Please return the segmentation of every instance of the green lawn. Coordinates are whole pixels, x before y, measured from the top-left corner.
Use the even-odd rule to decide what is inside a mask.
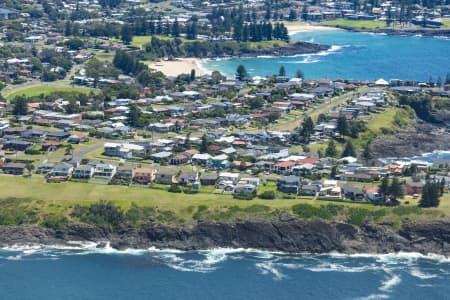
[[[322,25],[337,27],[343,28],[356,29],[362,30],[367,29],[373,30],[374,29],[379,29],[384,28],[386,27],[386,23],[381,21],[359,20],[351,20],[338,19],[334,20],[326,21],[319,23]]]
[[[146,44],[151,42],[152,36],[133,36],[132,43],[131,41],[131,46],[137,47],[138,48],[142,48],[142,46]],[[173,40],[174,38],[167,36],[157,35],[153,37],[155,37],[161,40]],[[190,41],[182,37],[179,37],[179,39],[183,42],[188,42]]]
[[[443,26],[441,27],[446,28],[450,28],[450,19],[446,18],[448,19],[441,19],[441,20],[443,24]]]
[[[78,182],[46,183],[43,176],[35,175],[30,178],[7,176],[0,176],[0,200],[5,210],[17,209],[26,211],[35,215],[39,223],[46,219],[51,214],[70,217],[75,205],[89,205],[101,200],[111,201],[115,205],[127,210],[134,203],[140,207],[146,207],[154,209],[157,218],[161,218],[162,222],[174,224],[190,223],[194,220],[201,219],[212,221],[253,218],[272,218],[283,215],[293,215],[292,207],[297,204],[309,204],[316,208],[329,204],[345,207],[343,214],[335,216],[336,220],[344,220],[348,219],[354,208],[365,209],[366,214],[372,211],[376,213],[383,209],[382,218],[376,220],[383,222],[387,221],[399,224],[403,218],[413,219],[418,221],[448,216],[450,211],[450,198],[448,194],[443,198],[441,208],[421,210],[416,207],[417,199],[398,208],[384,208],[366,203],[357,203],[320,200],[312,200],[311,198],[299,197],[297,199],[263,200],[256,198],[252,200],[236,200],[229,194],[200,193],[192,194],[170,193],[164,190],[141,187],[114,186],[110,185],[92,184]],[[275,184],[271,183],[260,190],[272,190]],[[170,215],[170,219],[165,218]]]
[[[38,96],[42,94],[46,95],[55,92],[60,92],[58,91],[67,92],[72,91],[79,92],[87,94],[90,93],[91,89],[82,87],[74,87],[67,85],[68,86],[60,85],[52,85],[52,82],[47,84],[40,84],[22,87],[16,89],[14,88],[10,91],[2,91],[2,95],[8,99],[13,99],[17,96],[22,95],[29,97]]]

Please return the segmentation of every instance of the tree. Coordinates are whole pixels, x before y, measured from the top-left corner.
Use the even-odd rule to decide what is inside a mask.
[[[394,177],[389,188],[389,195],[390,195],[392,200],[396,202],[398,198],[402,198],[404,196],[404,192],[403,187],[398,178],[396,177]]]
[[[337,121],[336,129],[339,134],[343,136],[347,135],[349,131],[349,128],[348,123],[345,116],[344,115],[340,115]]]
[[[356,157],[356,151],[352,142],[350,141],[352,140],[348,140],[345,145],[344,152],[343,150],[342,157],[353,156],[351,157]]]
[[[25,96],[16,96],[14,100],[13,114],[16,116],[22,115],[26,115],[28,111],[27,104],[28,101],[27,100]]]
[[[298,69],[296,72],[296,77],[298,78],[302,78],[303,79],[304,78],[304,74],[302,70]]]
[[[333,165],[330,172],[330,178],[332,179],[336,178],[337,172],[337,166],[335,165]]]
[[[286,71],[284,66],[281,66],[279,70],[279,76],[283,76],[282,77],[286,76]]]
[[[65,155],[72,155],[73,151],[73,145],[69,143],[69,145],[68,143],[65,147]]]
[[[201,139],[201,144],[199,149],[201,153],[206,153],[208,149],[208,142],[206,134],[204,134]]]
[[[139,127],[140,123],[140,119],[141,113],[140,109],[135,105],[133,104],[129,106],[128,121],[129,125],[133,126],[134,127]]]
[[[125,44],[129,44],[132,41],[133,35],[132,29],[130,25],[126,24],[125,23],[122,27],[121,32],[121,39]]]
[[[288,19],[290,20],[288,21],[296,21],[297,19],[297,14],[295,10],[293,9],[291,9],[289,15]]]
[[[310,116],[306,117],[302,124],[301,128],[300,135],[304,138],[305,142],[309,142],[309,141],[314,129],[314,123]]]
[[[440,196],[442,196],[444,194],[446,185],[446,182],[444,177],[443,176],[440,182]]]
[[[438,207],[440,203],[440,183],[436,183],[429,180],[427,180],[427,181],[424,186],[423,186],[421,199],[419,201],[419,206],[424,208],[431,207]]]
[[[240,81],[244,81],[248,79],[249,75],[247,72],[246,68],[242,65],[240,65],[237,67],[236,74],[236,79]]]
[[[179,37],[180,33],[179,23],[178,22],[177,18],[176,18],[173,24],[172,29],[172,33],[171,33],[173,37]]]
[[[325,154],[328,157],[335,157],[337,155],[337,151],[336,146],[334,140],[330,140],[328,143],[328,145]]]
[[[32,163],[27,163],[25,166],[26,170],[27,169],[29,177],[30,176],[32,175],[32,171],[33,171],[35,167],[34,166]]]
[[[373,154],[370,147],[370,141],[365,144],[364,149],[362,155],[363,158],[366,162],[372,159],[373,159]]]
[[[385,203],[386,201],[386,199],[389,193],[390,188],[389,181],[388,177],[386,175],[382,180],[379,186],[379,193],[383,195],[383,199]]]

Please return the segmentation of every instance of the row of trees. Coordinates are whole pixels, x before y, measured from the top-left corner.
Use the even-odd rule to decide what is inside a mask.
[[[398,205],[399,203],[398,199],[404,197],[404,192],[403,185],[398,178],[399,177],[394,177],[391,181],[387,176],[382,179],[382,180],[379,186],[379,191],[383,196],[383,202],[385,203],[389,202],[389,204],[394,205]]]
[[[141,62],[140,61],[136,56],[131,53],[128,53],[122,50],[117,50],[113,60],[113,63],[115,67],[121,70],[126,74],[136,75],[143,70],[147,69],[146,65]]]
[[[271,23],[262,22],[264,23],[255,23],[245,24],[239,23],[234,25],[233,30],[233,39],[237,41],[241,41],[245,42],[250,41],[255,42],[267,40],[280,40],[289,41],[289,36],[287,28],[285,27],[283,23],[277,23],[274,25]]]
[[[445,190],[445,187],[446,183],[444,178],[439,182],[428,179],[423,187],[422,191],[422,195],[420,200],[419,202],[419,206],[424,208],[431,207],[438,207],[440,203],[440,198],[443,194]]]

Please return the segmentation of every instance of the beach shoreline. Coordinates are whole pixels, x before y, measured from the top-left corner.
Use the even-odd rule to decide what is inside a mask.
[[[287,29],[289,33],[289,35],[291,35],[302,32],[321,31],[332,31],[341,30],[341,29],[334,27],[319,25],[311,25],[306,23],[302,24],[294,24],[286,23],[285,26]]]
[[[173,76],[175,77],[182,74],[190,74],[192,70],[196,70],[195,71],[196,76],[202,76],[210,73],[202,64],[202,59],[196,58],[177,58],[173,60],[165,60],[148,63],[149,68],[157,71],[161,71],[163,73],[167,76]]]

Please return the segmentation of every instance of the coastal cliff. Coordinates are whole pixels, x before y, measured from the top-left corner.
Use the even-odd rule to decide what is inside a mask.
[[[279,251],[289,253],[320,253],[337,252],[349,254],[358,253],[377,253],[406,252],[434,253],[446,256],[450,255],[450,220],[439,220],[422,223],[405,223],[398,230],[393,228],[391,224],[385,224],[377,225],[365,224],[358,226],[343,223],[314,220],[303,221],[294,218],[271,220],[245,220],[228,223],[224,222],[200,222],[196,225],[179,227],[161,225],[152,223],[145,223],[137,228],[130,228],[113,233],[103,228],[88,225],[70,224],[60,231],[32,225],[14,226],[0,226],[0,245],[7,246],[18,244],[44,244],[51,245],[58,244],[63,245],[68,241],[91,241],[99,243],[99,248],[108,241],[112,247],[117,249],[154,247],[159,248],[173,248],[183,250],[197,250],[223,247],[236,248],[251,248],[269,251]]]

